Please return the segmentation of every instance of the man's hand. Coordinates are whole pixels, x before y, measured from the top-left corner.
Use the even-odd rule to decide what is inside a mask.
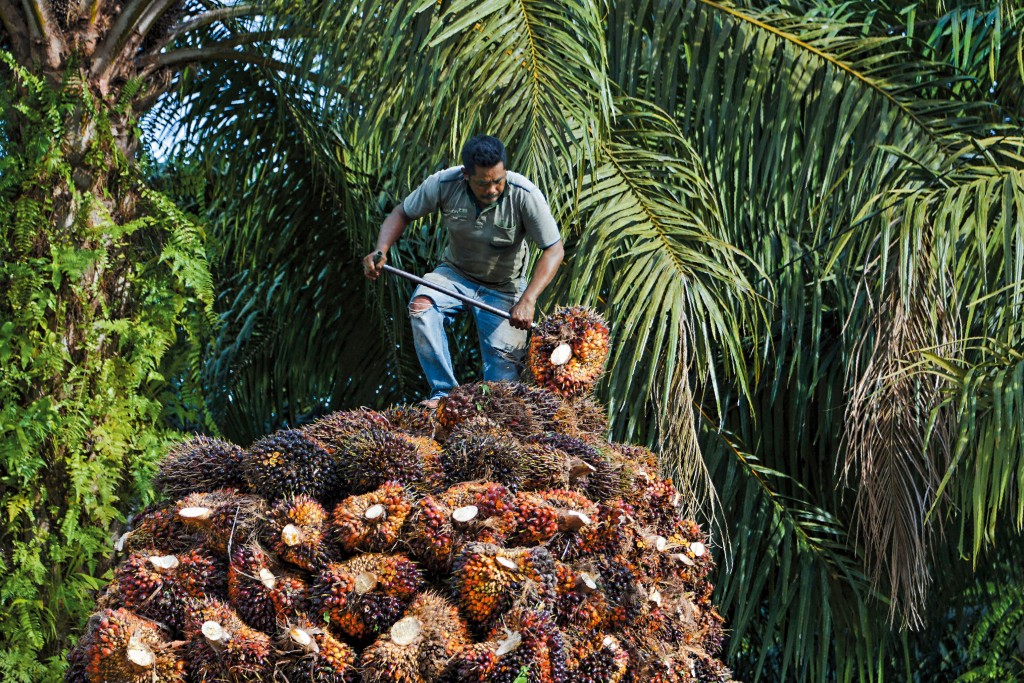
[[[514,327],[520,329],[527,330],[531,329],[534,317],[535,301],[523,296],[510,310],[510,324]]]
[[[364,274],[367,278],[374,281],[380,276],[383,271],[383,267],[387,262],[387,250],[375,250],[362,259]],[[375,259],[378,259],[375,264]]]

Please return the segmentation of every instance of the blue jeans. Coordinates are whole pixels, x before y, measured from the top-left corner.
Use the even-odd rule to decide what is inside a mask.
[[[512,381],[519,378],[527,343],[527,331],[513,328],[508,320],[465,303],[455,298],[421,285],[413,292],[412,300],[421,295],[431,300],[433,305],[419,312],[409,309],[415,347],[419,361],[429,383],[431,399],[446,396],[458,383],[455,377],[445,328],[462,309],[471,308],[480,340],[484,381]],[[515,293],[497,291],[473,282],[443,263],[434,271],[425,275],[424,279],[466,296],[474,298],[501,310],[510,310],[524,290],[524,283],[520,283]]]

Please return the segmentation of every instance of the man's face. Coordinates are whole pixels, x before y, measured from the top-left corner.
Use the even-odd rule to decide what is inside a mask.
[[[500,161],[492,167],[475,167],[473,174],[464,173],[470,189],[480,206],[487,206],[494,203],[501,195],[505,189],[506,173],[504,163]]]

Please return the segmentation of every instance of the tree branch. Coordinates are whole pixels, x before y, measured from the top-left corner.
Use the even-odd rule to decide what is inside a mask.
[[[45,45],[44,62],[48,67],[56,69],[60,67],[61,57],[65,45],[63,32],[54,27],[49,7],[43,0],[24,0],[23,4],[29,19],[30,29],[34,28],[39,33],[33,38],[40,38]]]
[[[93,63],[89,73],[94,77],[104,73],[112,63],[130,34],[131,29],[139,15],[151,5],[156,0],[130,0],[119,15],[107,35],[106,39],[94,54]]]
[[[246,4],[232,7],[222,8],[210,11],[186,21],[184,20],[175,25],[163,39],[155,47],[154,52],[161,50],[167,45],[180,36],[196,29],[213,23],[247,15],[256,11],[255,5]]]
[[[17,58],[21,61],[28,57],[29,49],[25,36],[28,30],[26,23],[19,15],[17,8],[8,0],[0,0],[0,22],[3,26],[11,42],[12,50]]]
[[[144,76],[149,74],[158,69],[182,64],[209,61],[226,60],[256,64],[294,75],[300,75],[306,72],[291,65],[257,53],[246,52],[229,49],[220,49],[224,43],[217,43],[216,46],[211,46],[200,48],[185,48],[149,57],[146,61],[147,65],[146,69],[142,72]]]
[[[42,34],[41,26],[37,22],[37,18],[34,13],[33,6],[30,0],[22,0],[22,5],[26,18],[26,22],[30,38],[35,39],[40,38]]]

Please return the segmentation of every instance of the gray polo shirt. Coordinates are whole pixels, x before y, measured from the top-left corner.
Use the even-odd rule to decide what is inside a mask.
[[[547,202],[541,191],[521,174],[506,171],[506,189],[496,202],[482,209],[478,207],[462,172],[462,166],[442,170],[430,176],[403,201],[403,211],[408,218],[417,219],[440,209],[449,237],[443,260],[459,272],[484,285],[500,291],[515,292],[517,283],[524,278],[528,259],[526,237],[543,250],[560,241],[560,234]]]

